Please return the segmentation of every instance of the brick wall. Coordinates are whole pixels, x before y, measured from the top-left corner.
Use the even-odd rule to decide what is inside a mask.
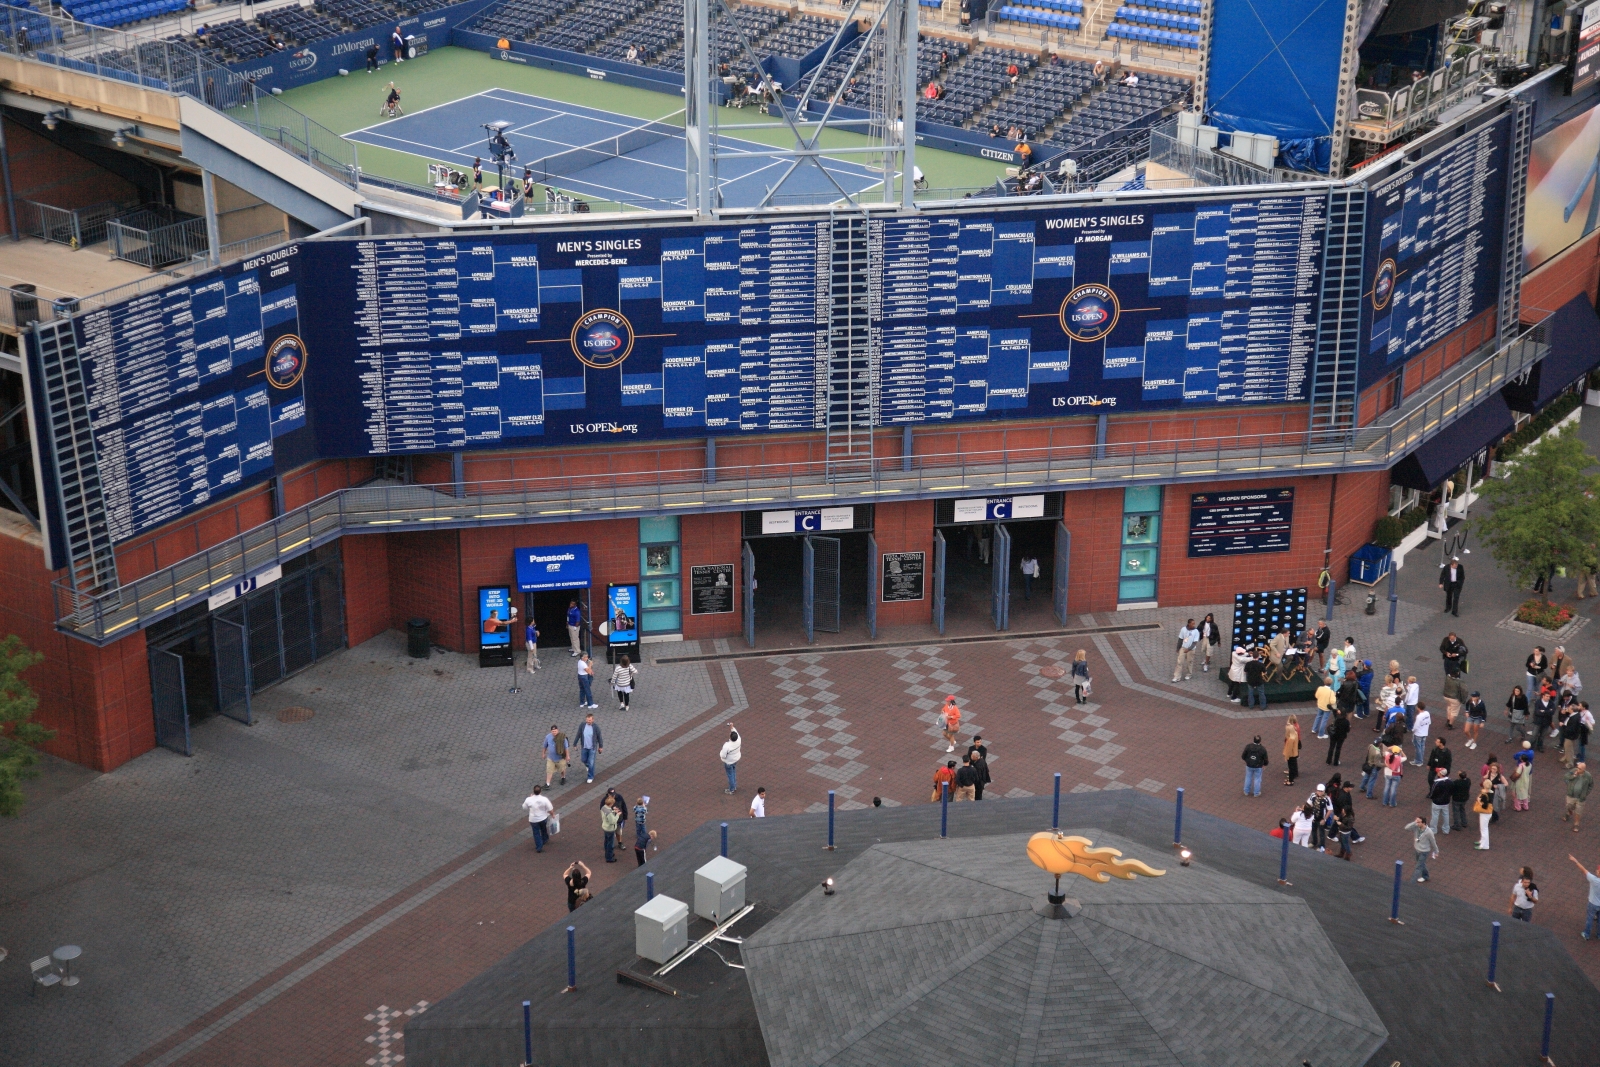
[[[737,637],[742,631],[742,516],[739,512],[706,514],[685,515],[680,518],[681,562],[683,585],[683,625],[685,638],[705,640]],[[696,616],[690,613],[690,566],[733,563],[735,569],[733,611],[729,613]]]
[[[1117,603],[1118,573],[1124,492],[1119,488],[1072,491],[1064,494],[1063,521],[1072,535],[1068,577],[1068,609],[1072,614],[1115,610]]]
[[[133,184],[77,154],[59,146],[36,130],[8,118],[4,120],[4,136],[9,160],[13,194],[17,201],[31,200],[73,210],[107,200],[122,202],[138,200],[138,191]],[[0,234],[10,235],[9,214],[0,210]]]
[[[878,619],[880,627],[897,625],[932,624],[933,537],[934,531],[934,502],[929,500],[877,505],[875,509],[875,537],[880,558],[869,560],[868,577],[877,586],[873,595],[879,598]],[[925,553],[925,595],[920,602],[882,603],[882,554],[893,552],[919,552]]]
[[[409,618],[420,617],[432,620],[432,640],[439,645],[460,651],[463,647],[460,587],[460,531],[444,531],[368,535],[382,536],[387,543],[389,626],[403,631]],[[347,602],[353,586],[346,580]],[[362,538],[346,538],[345,545]]]
[[[107,648],[97,648],[55,630],[50,584],[55,575],[45,569],[42,548],[30,528],[19,528],[8,511],[0,514],[0,589],[0,633],[18,635],[28,647],[45,657],[24,675],[40,701],[33,720],[58,733],[43,749],[52,754],[99,771],[108,771],[154,747],[154,724],[144,634],[138,630]]]
[[[1600,230],[1597,230],[1570,248],[1543,264],[1524,278],[1521,292],[1522,320],[1525,324],[1535,322],[1580,294],[1588,295],[1593,303],[1600,304]]]
[[[392,626],[388,537],[380,534],[344,536],[340,541],[342,561],[345,622],[348,645],[353,648]]]

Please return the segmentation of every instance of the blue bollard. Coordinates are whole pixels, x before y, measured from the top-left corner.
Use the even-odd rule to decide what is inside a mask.
[[[1326,613],[1325,617],[1327,621],[1332,621],[1334,617],[1334,613],[1335,595],[1337,583],[1330,578],[1326,598]]]
[[[1492,933],[1487,982],[1499,992],[1499,988],[1495,980],[1497,960],[1498,944],[1501,931],[1501,924],[1498,920],[1492,923]]]
[[[949,783],[941,783],[941,821],[940,838],[947,838],[948,813],[949,799]]]
[[[575,927],[568,925],[567,931],[568,977],[568,990],[576,990],[575,936]]]
[[[1396,571],[1391,567],[1389,574],[1389,584],[1388,597],[1389,605],[1388,628],[1388,635],[1393,636],[1395,632],[1398,598],[1396,590]]]
[[[828,793],[828,842],[826,848],[830,851],[834,850],[835,846],[834,841],[835,819],[835,791],[831,790]]]
[[[532,1055],[531,1008],[531,1002],[526,1000],[522,1002],[524,1028],[525,1064],[532,1065]]]
[[[1181,832],[1183,812],[1184,789],[1180,786],[1176,791],[1175,825],[1174,834],[1174,846],[1181,846]]]
[[[1554,994],[1547,992],[1546,994],[1542,1041],[1541,1046],[1541,1058],[1548,1062],[1550,1051],[1551,1035],[1553,1016]]]
[[[1280,828],[1282,832],[1282,845],[1278,883],[1283,886],[1292,885],[1287,878],[1287,871],[1290,841],[1290,828],[1288,824],[1280,822]]]
[[[1401,924],[1398,916],[1399,910],[1401,886],[1403,878],[1404,860],[1396,860],[1395,865],[1395,872],[1391,910],[1389,921],[1396,924]]]
[[[654,876],[653,872],[647,872],[646,877],[647,887],[647,901],[651,900],[655,894],[654,885]]]
[[[1054,774],[1054,788],[1052,822],[1052,829],[1059,829],[1060,789],[1061,791],[1061,774],[1058,772]]]
[[[725,858],[728,856],[728,824],[724,821],[721,825],[721,856]]]

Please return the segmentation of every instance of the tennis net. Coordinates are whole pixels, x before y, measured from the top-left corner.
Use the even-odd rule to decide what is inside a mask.
[[[547,183],[553,178],[568,176],[611,159],[630,154],[666,140],[683,136],[684,127],[669,121],[684,115],[681,110],[671,115],[589,144],[549,155],[527,165],[535,181]]]

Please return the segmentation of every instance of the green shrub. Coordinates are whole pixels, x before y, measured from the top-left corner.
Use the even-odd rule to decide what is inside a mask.
[[[1509,460],[1550,429],[1583,403],[1582,392],[1573,391],[1563,395],[1513,433],[1507,436],[1496,448],[1495,457],[1499,460]]]
[[[1395,515],[1387,515],[1376,520],[1370,542],[1389,549],[1397,548],[1404,538],[1427,521],[1427,509],[1421,506],[1413,506]]]

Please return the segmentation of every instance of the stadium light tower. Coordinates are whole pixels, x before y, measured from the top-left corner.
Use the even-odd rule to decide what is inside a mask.
[[[849,192],[823,164],[824,158],[857,155],[882,159],[881,201],[910,207],[914,191],[915,112],[917,96],[918,0],[889,0],[861,36],[861,44],[827,100],[813,97],[820,75],[842,50],[855,43],[846,30],[858,17],[863,0],[855,0],[822,59],[797,85],[779,85],[727,0],[685,0],[684,35],[686,90],[686,203],[697,215],[712,216],[721,209],[717,173],[720,158],[718,117],[720,97],[744,82],[782,121],[737,125],[737,130],[788,129],[795,142],[791,148],[737,152],[738,157],[767,156],[788,163],[756,207],[773,207],[787,181],[804,167],[813,167],[828,180],[830,202],[862,206],[862,195]],[[866,120],[835,119],[834,112],[856,76],[869,61],[870,117]],[[867,134],[875,145],[822,149],[823,131],[833,128]],[[725,76],[719,68],[716,36],[731,36],[736,45]],[[821,118],[808,119],[806,113],[820,108]],[[784,99],[786,91],[796,99],[793,108]]]

